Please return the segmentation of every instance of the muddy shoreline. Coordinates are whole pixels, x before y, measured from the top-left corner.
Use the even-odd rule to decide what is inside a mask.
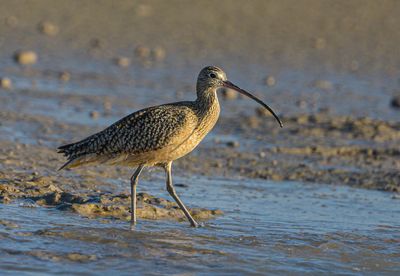
[[[212,177],[224,176],[233,179],[263,179],[277,181],[294,181],[342,185],[394,192],[400,192],[400,175],[397,169],[400,165],[398,144],[400,139],[400,123],[379,121],[370,119],[333,116],[321,113],[317,114],[283,118],[285,127],[280,130],[272,119],[261,114],[244,117],[239,121],[235,118],[221,117],[216,131],[191,154],[175,162],[174,168],[175,174],[182,176],[202,175]],[[82,133],[91,133],[103,127],[62,123],[53,118],[2,111],[0,117],[2,122],[0,128],[18,129],[21,123],[28,124],[31,130],[23,132],[23,136],[12,141],[11,137],[2,137],[0,144],[1,157],[0,194],[3,204],[19,198],[29,199],[42,206],[54,206],[62,210],[71,210],[87,217],[105,217],[125,220],[129,214],[128,180],[133,169],[121,167],[116,168],[103,166],[57,172],[64,159],[54,151],[57,146],[78,137],[82,137]],[[142,193],[138,198],[141,209],[138,216],[149,219],[182,219],[182,213],[177,210],[174,203]],[[211,211],[194,207],[191,211],[200,219],[208,219],[221,214],[219,210]],[[150,175],[145,179],[163,187],[162,177],[155,178]],[[109,179],[120,179],[118,186]],[[271,130],[265,135],[265,129]]]

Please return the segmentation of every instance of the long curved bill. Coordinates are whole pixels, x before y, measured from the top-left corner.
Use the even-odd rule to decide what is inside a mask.
[[[247,96],[252,99],[254,100],[268,110],[274,117],[277,121],[279,123],[280,127],[283,127],[283,125],[280,119],[279,118],[269,106],[259,99],[253,95],[246,91],[240,88],[229,81],[224,81],[224,87],[226,87],[235,90],[240,93]]]

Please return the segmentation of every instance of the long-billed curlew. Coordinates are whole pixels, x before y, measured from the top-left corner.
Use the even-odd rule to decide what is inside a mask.
[[[171,167],[173,161],[184,156],[193,150],[213,128],[219,117],[220,107],[216,93],[219,88],[224,87],[233,89],[253,99],[267,109],[275,118],[282,128],[281,121],[269,106],[251,94],[228,81],[225,73],[219,67],[209,66],[201,70],[199,74],[196,87],[197,99],[193,101],[176,102],[142,109],[127,116],[100,132],[88,137],[81,141],[59,147],[59,152],[68,157],[68,161],[59,169],[77,167],[83,165],[105,164],[133,166],[137,168],[131,178],[131,230],[136,223],[136,188],[139,176],[144,167],[157,166],[164,168],[166,175],[166,184],[167,190],[182,210],[193,227],[197,227],[198,223],[194,220],[185,206],[176,193],[172,182]]]

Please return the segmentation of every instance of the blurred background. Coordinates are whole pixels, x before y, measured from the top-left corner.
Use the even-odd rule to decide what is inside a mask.
[[[0,256],[0,269],[6,273],[73,274],[127,273],[180,274],[316,274],[399,274],[400,210],[400,1],[394,0],[251,0],[188,1],[168,0],[130,1],[125,0],[0,0]],[[165,208],[164,172],[144,173],[138,188],[149,200],[154,220],[140,219],[137,231],[128,232],[129,202],[129,178],[133,168],[102,166],[56,171],[66,160],[55,151],[59,145],[75,142],[103,129],[123,116],[148,106],[194,99],[197,74],[206,65],[217,65],[226,72],[229,80],[267,102],[283,121],[284,127],[280,129],[275,120],[255,103],[228,89],[220,92],[221,115],[216,127],[192,153],[174,163],[174,175],[178,193],[187,206],[205,214],[205,227],[192,229]],[[164,212],[170,215],[168,221],[159,215]]]
[[[4,1],[1,12],[0,39],[1,76],[11,78],[14,88],[28,88],[33,84],[41,89],[64,90],[93,90],[95,94],[103,93],[116,94],[121,93],[142,95],[142,89],[151,88],[150,104],[161,103],[163,98],[154,97],[155,93],[175,99],[191,99],[197,74],[202,67],[210,64],[221,66],[227,73],[229,78],[249,90],[266,94],[265,98],[281,113],[302,112],[315,112],[322,108],[336,113],[360,116],[370,116],[380,119],[395,119],[400,116],[391,103],[398,95],[400,56],[398,44],[400,39],[398,16],[400,3],[396,1],[286,1],[256,1],[246,4],[235,1],[198,1],[194,3],[186,1],[74,1],[62,2],[55,4],[51,1],[21,1]],[[34,51],[36,59],[22,68],[12,58],[20,51]],[[104,83],[103,91],[90,82],[95,77]],[[84,78],[86,88],[76,83]]]

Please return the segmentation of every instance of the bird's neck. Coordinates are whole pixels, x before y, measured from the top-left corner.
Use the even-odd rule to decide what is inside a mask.
[[[202,93],[198,93],[198,97],[196,101],[197,113],[199,120],[197,128],[197,135],[199,135],[200,139],[203,139],[206,134],[213,128],[219,118],[220,108],[215,88],[214,90],[206,91]]]
[[[216,89],[212,88],[209,89],[201,93],[198,93],[198,96],[196,100],[198,106],[200,111],[207,113],[209,113],[213,111],[217,111],[219,116],[219,104],[217,96]]]

